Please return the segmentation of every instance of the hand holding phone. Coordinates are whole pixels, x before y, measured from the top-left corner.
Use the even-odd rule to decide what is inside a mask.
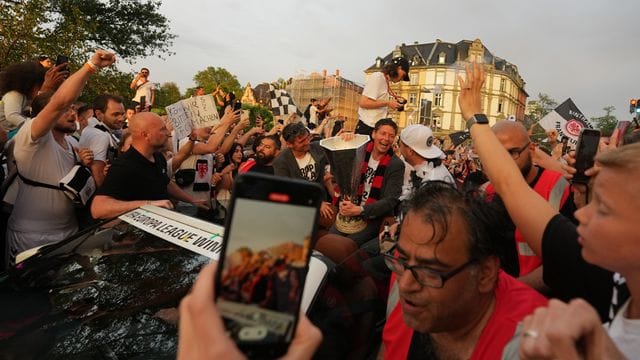
[[[180,308],[179,341],[177,359],[181,360],[190,359],[218,358],[222,359],[239,358],[243,355],[226,333],[222,322],[220,313],[214,302],[214,292],[216,272],[216,264],[209,264],[202,269],[190,293],[181,301]],[[299,358],[310,359],[321,342],[322,334],[303,314],[299,320],[293,344],[287,353],[287,358]]]
[[[315,234],[319,210],[323,197],[323,189],[315,183],[246,172],[236,178],[232,197],[216,279],[216,304],[223,318],[226,329],[238,347],[250,358],[259,355],[266,358],[276,358],[285,354],[296,332],[300,306],[311,250],[311,240]]]
[[[592,167],[593,167],[600,140],[600,130],[589,129],[584,129],[582,130],[578,140],[575,156],[575,166],[576,171],[571,182],[584,184],[588,183],[590,177],[585,174],[585,171]]]
[[[66,63],[68,64],[69,60],[67,56],[62,55],[58,55],[56,59],[56,63],[55,64],[56,66],[61,65]],[[69,69],[68,66],[68,65],[63,68],[61,69],[66,71]]]
[[[140,112],[146,111],[146,96],[144,95],[140,97],[140,103],[139,101],[140,107]]]

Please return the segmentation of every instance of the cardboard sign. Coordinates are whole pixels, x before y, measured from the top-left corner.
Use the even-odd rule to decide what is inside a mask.
[[[166,109],[169,119],[172,123],[178,140],[188,137],[193,129],[217,125],[220,121],[218,113],[213,96],[209,95],[195,96],[188,99],[182,100],[166,107]]]
[[[118,218],[144,231],[184,248],[217,261],[219,257],[222,247],[224,228],[214,224],[204,222],[181,214],[157,207],[147,205],[124,214]]]

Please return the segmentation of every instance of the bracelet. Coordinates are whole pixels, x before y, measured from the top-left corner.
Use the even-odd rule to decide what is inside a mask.
[[[90,72],[94,73],[94,74],[98,72],[99,68],[98,66],[93,63],[90,60],[85,63],[85,64],[86,65]]]

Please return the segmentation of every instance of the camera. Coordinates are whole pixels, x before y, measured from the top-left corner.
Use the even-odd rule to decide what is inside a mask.
[[[405,109],[405,105],[407,102],[407,100],[403,98],[397,98],[396,100],[400,105],[401,106],[397,108],[397,111],[404,111]]]

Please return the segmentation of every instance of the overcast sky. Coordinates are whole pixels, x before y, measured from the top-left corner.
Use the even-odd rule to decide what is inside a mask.
[[[629,118],[628,102],[631,97],[640,98],[640,90],[637,85],[640,79],[640,0],[585,0],[560,1],[469,0],[447,1],[417,0],[395,1],[325,0],[232,0],[163,0],[161,11],[170,19],[172,31],[177,37],[171,50],[177,54],[166,59],[150,58],[139,61],[134,68],[145,65],[151,68],[151,79],[155,82],[175,81],[183,92],[194,85],[192,75],[208,66],[224,67],[236,76],[243,87],[248,81],[253,85],[326,69],[332,74],[338,68],[344,77],[359,83],[364,83],[364,69],[373,64],[376,57],[385,55],[400,43],[429,43],[438,39],[451,43],[479,38],[493,54],[517,65],[531,99],[536,99],[539,92],[547,93],[560,102],[570,96],[587,117],[602,116],[604,106],[613,105],[619,118]],[[134,70],[126,64],[121,64],[122,70]]]

